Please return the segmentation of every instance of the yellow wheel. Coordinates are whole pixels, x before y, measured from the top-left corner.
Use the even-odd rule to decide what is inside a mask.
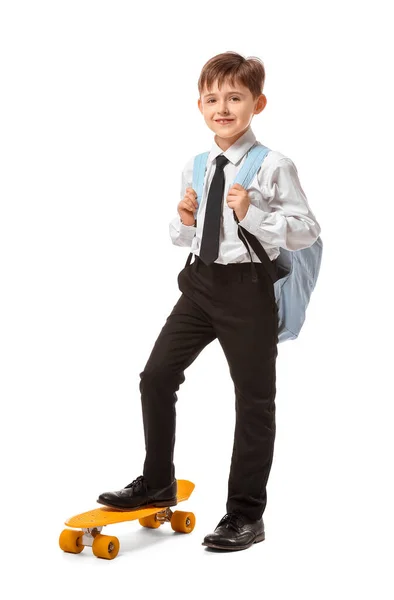
[[[154,515],[150,515],[146,517],[140,518],[139,521],[140,525],[150,528],[156,528],[160,527],[161,523],[161,522],[156,520],[155,517],[155,513]]]
[[[114,559],[117,555],[119,551],[120,546],[118,538],[101,534],[97,534],[94,539],[92,546],[92,550],[95,556],[99,558]]]
[[[66,552],[73,553],[80,553],[84,549],[84,545],[82,545],[82,540],[83,532],[69,529],[64,529],[61,533],[59,537],[59,545],[62,550]]]
[[[179,511],[175,511],[171,518],[171,526],[174,531],[184,533],[188,533],[192,532],[195,526],[196,519],[194,514],[190,512]]]

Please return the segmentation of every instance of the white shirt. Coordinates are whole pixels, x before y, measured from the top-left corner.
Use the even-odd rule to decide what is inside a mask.
[[[248,188],[250,203],[246,216],[238,223],[255,236],[263,246],[272,261],[280,254],[279,247],[289,250],[297,250],[311,246],[319,236],[321,229],[309,206],[308,202],[299,180],[297,170],[292,160],[278,151],[270,150]],[[224,152],[214,141],[209,154],[202,195],[199,206],[194,213],[197,220],[197,227],[182,224],[179,215],[171,220],[169,227],[172,243],[179,246],[190,246],[193,253],[199,255],[208,193],[215,169],[214,159],[221,153],[230,161],[224,166],[225,188],[219,242],[219,254],[215,262],[222,264],[245,262],[250,262],[250,256],[243,242],[238,236],[238,226],[233,216],[233,209],[229,208],[226,198],[237,174],[243,164],[248,151],[257,140],[250,126],[247,131]],[[194,156],[188,160],[183,169],[181,181],[181,199],[183,199],[187,187],[192,187],[192,183]],[[261,262],[249,244],[248,244],[254,262]]]

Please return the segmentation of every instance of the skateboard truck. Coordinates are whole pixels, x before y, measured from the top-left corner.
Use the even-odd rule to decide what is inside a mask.
[[[81,528],[84,533],[82,537],[80,539],[80,543],[85,546],[89,546],[92,547],[93,545],[94,538],[102,531],[103,527],[101,526],[96,526],[98,527],[90,528]]]
[[[156,513],[155,516],[155,520],[161,522],[159,523],[170,522],[174,513],[169,507],[165,509]],[[189,528],[191,521],[189,517],[186,517],[185,525]]]
[[[161,523],[168,522],[170,522],[173,514],[173,511],[169,508],[165,508],[167,509],[162,510],[155,514],[155,519]]]

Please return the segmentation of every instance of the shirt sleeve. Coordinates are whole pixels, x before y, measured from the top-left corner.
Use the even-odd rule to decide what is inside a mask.
[[[268,202],[269,211],[264,211],[253,204],[249,205],[246,215],[239,223],[259,240],[267,244],[293,251],[311,246],[316,240],[320,234],[321,228],[309,206],[307,199],[300,183],[296,167],[291,159],[283,156],[268,173],[267,179],[263,183],[262,168],[257,172],[257,179],[262,193]]]
[[[193,239],[196,233],[196,227],[182,224],[180,218],[179,214],[170,221],[169,228],[170,236],[173,244],[179,246],[187,246],[191,247]],[[187,187],[192,187],[194,156],[186,162],[181,175],[181,184],[180,199],[181,201],[184,197]]]

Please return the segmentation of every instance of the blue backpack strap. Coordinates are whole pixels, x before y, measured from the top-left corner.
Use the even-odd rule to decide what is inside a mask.
[[[246,189],[248,188],[261,165],[265,157],[269,153],[270,149],[261,144],[253,146],[248,152],[247,156],[243,165],[236,177],[233,184],[238,183]]]
[[[192,186],[197,194],[197,202],[199,206],[201,200],[203,189],[204,180],[207,160],[209,155],[209,151],[202,153],[195,156],[193,166],[193,181]]]
[[[267,154],[271,150],[258,142],[249,150],[244,163],[232,184],[238,183],[247,190],[260,167]],[[238,236],[244,244],[250,255],[253,269],[254,267],[249,248],[246,241],[247,240],[264,266],[274,284],[278,279],[278,274],[275,261],[270,260],[264,248],[257,238],[244,228],[242,226],[238,226]],[[239,220],[233,211],[234,220],[239,224]],[[253,279],[256,280],[257,276],[254,271]]]
[[[195,156],[193,164],[193,171],[192,186],[193,190],[197,193],[197,201],[199,207],[201,198],[202,197],[204,180],[205,177],[206,165],[209,154],[208,150],[207,152],[201,153]],[[190,252],[186,262],[185,267],[189,266],[194,253]]]

